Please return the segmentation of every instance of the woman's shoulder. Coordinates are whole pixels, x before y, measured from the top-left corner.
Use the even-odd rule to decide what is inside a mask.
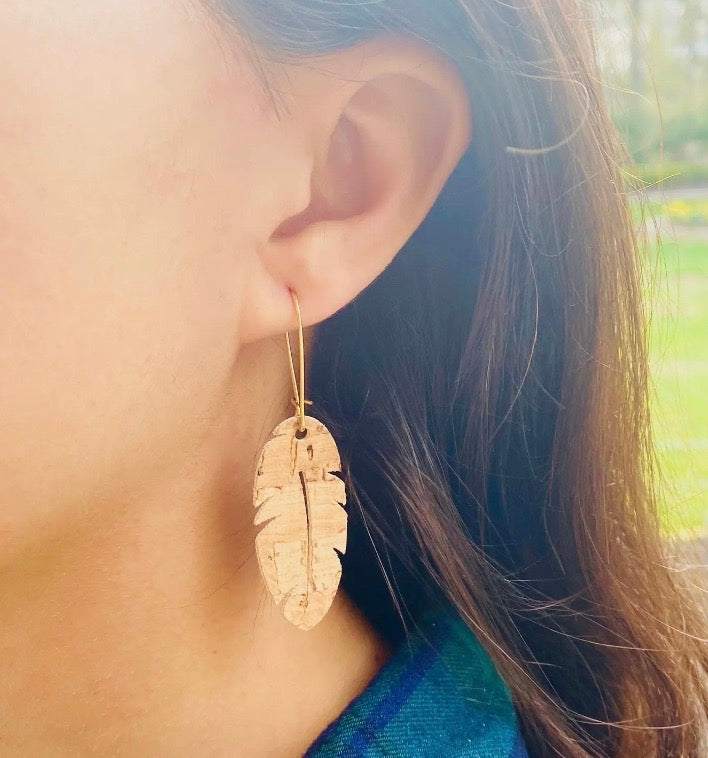
[[[334,756],[415,756],[419,758],[461,757],[520,758],[527,756],[509,691],[488,654],[452,606],[444,604],[427,610],[366,688],[312,743],[303,758],[322,758]]]

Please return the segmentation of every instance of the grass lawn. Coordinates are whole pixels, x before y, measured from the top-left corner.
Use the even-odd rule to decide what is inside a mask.
[[[648,251],[651,271],[658,269],[649,288],[653,314],[650,332],[651,360],[653,376],[655,438],[658,446],[663,474],[661,503],[663,524],[668,534],[678,537],[708,535],[708,234],[702,238],[679,235],[677,239],[665,238],[660,251],[653,245]]]

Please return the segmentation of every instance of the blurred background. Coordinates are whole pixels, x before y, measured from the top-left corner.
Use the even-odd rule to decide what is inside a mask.
[[[652,312],[650,337],[653,378],[654,430],[664,476],[661,485],[662,521],[668,538],[699,540],[708,563],[708,0],[597,0],[598,46],[612,115],[631,154],[626,170],[630,187],[645,187],[649,203],[632,200],[636,223],[645,225],[648,240],[645,246],[646,281]]]

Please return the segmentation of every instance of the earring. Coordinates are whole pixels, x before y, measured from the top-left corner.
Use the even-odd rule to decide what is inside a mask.
[[[289,335],[285,333],[288,351],[296,414],[278,424],[261,450],[255,472],[254,491],[255,525],[263,524],[254,541],[261,574],[269,591],[287,619],[298,628],[308,630],[315,626],[326,614],[337,592],[342,570],[339,555],[345,552],[347,536],[347,513],[343,507],[346,502],[344,481],[333,473],[340,471],[340,456],[334,439],[324,424],[312,416],[305,414],[305,404],[312,404],[304,395],[304,342],[300,309],[296,294],[290,290],[297,314],[299,335],[299,392],[297,385]]]

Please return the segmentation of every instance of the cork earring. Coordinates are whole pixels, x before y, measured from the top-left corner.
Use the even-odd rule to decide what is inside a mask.
[[[336,443],[325,425],[313,416],[305,415],[305,404],[313,404],[304,397],[304,344],[301,315],[296,293],[290,290],[297,315],[299,335],[299,391],[297,384],[289,334],[285,334],[290,365],[296,414],[278,424],[260,451],[254,479],[254,525],[265,524],[255,537],[255,547],[260,571],[267,588],[287,620],[300,629],[309,630],[323,618],[329,609],[338,589],[342,568],[339,555],[346,551],[347,523],[345,484],[334,472],[340,472],[340,458]]]

